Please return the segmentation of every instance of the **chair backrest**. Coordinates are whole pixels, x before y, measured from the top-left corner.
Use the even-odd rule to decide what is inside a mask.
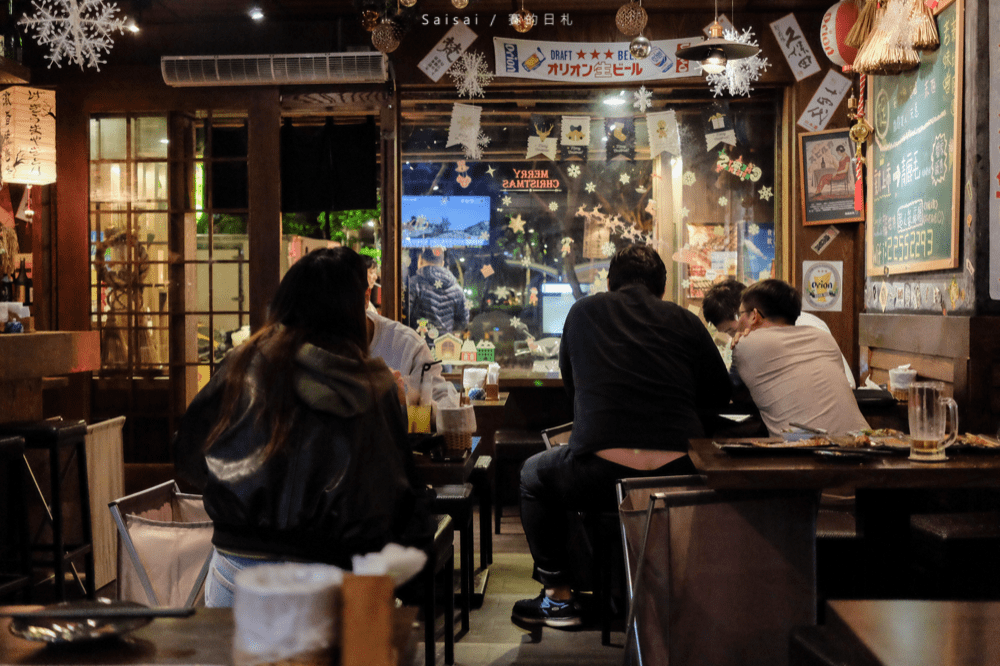
[[[632,606],[626,644],[635,663],[728,666],[760,664],[787,665],[791,628],[816,623],[815,494],[811,492],[784,492],[724,493],[707,488],[700,476],[655,479],[625,479],[619,482],[620,513]]]
[[[121,416],[88,425],[85,440],[89,486],[94,560],[95,566],[95,588],[99,589],[116,578],[116,529],[110,514],[103,509],[110,501],[124,494],[124,467],[122,430],[127,417]]]
[[[203,588],[213,550],[211,542],[213,523],[204,509],[201,496],[181,493],[173,480],[111,502],[107,505],[118,529],[118,599],[135,601],[155,606],[190,606],[203,603]]]
[[[567,423],[542,430],[541,434],[547,450],[555,446],[568,444],[572,430],[573,422]]]

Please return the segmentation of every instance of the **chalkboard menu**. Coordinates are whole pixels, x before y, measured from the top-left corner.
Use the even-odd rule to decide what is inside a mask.
[[[891,76],[868,76],[867,116],[874,127],[873,140],[868,151],[868,223],[866,237],[867,272],[870,276],[953,268],[958,265],[958,241],[960,202],[961,109],[963,60],[963,0],[956,0],[937,14],[940,47],[936,51],[923,53],[918,69]]]

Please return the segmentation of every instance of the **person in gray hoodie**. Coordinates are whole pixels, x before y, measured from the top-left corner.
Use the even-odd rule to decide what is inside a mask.
[[[270,562],[293,561],[323,562],[350,569],[352,555],[380,551],[389,542],[428,548],[433,534],[426,500],[417,488],[398,383],[383,361],[369,356],[365,314],[366,268],[360,256],[349,248],[317,249],[292,265],[278,287],[265,326],[229,355],[183,416],[174,446],[178,475],[202,491],[205,507],[214,524],[213,543],[215,550],[206,587],[206,606],[231,606],[236,572],[244,568]]]

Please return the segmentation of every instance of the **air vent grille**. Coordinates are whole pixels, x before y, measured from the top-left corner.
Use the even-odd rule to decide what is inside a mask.
[[[387,63],[384,54],[369,52],[354,53],[292,54],[229,56],[161,56],[161,70],[164,81],[170,86],[218,86],[339,83],[374,83],[387,81]]]

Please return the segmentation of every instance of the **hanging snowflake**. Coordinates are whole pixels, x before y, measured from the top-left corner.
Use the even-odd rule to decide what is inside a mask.
[[[630,176],[626,173],[622,173],[619,177],[620,182],[623,184],[628,184],[630,180]]]
[[[749,96],[751,85],[768,67],[768,60],[755,55],[748,58],[743,58],[729,61],[722,72],[715,74],[708,74],[706,80],[712,90],[714,96],[719,96],[728,91],[731,96]],[[753,32],[746,28],[741,35],[734,30],[726,29],[724,35],[726,39],[753,46],[758,46],[757,42],[753,40]]]
[[[484,97],[484,89],[494,78],[483,55],[478,52],[469,51],[454,62],[448,71],[455,83],[459,97],[465,96],[471,99],[475,97]]]
[[[614,243],[609,241],[602,245],[602,252],[605,257],[610,257],[614,255],[616,251],[616,247]]]
[[[585,185],[585,189],[587,193],[594,193],[596,190],[596,186],[593,182],[589,182]]]
[[[502,199],[502,204],[505,206],[510,206],[512,202],[512,200],[510,196],[505,195]]]
[[[696,175],[691,171],[686,171],[683,175],[683,184],[689,186],[693,185],[696,181]]]
[[[767,201],[770,201],[773,195],[772,189],[768,186],[764,186],[760,188],[759,193],[760,199]]]
[[[575,178],[579,177],[581,172],[579,165],[570,165],[567,170],[567,173],[570,177]]]
[[[558,210],[559,206],[557,202],[553,201],[551,201],[548,207],[550,211],[555,212]]]
[[[652,101],[651,99],[652,93],[643,86],[641,86],[639,90],[634,92],[633,93],[634,100],[633,105],[640,113],[645,113],[647,109],[652,106]]]
[[[475,139],[475,143],[463,143],[463,152],[466,157],[471,160],[476,160],[480,159],[484,148],[489,145],[490,140],[481,129]]]
[[[115,3],[107,4],[101,0],[33,0],[32,4],[36,11],[35,15],[22,17],[19,22],[27,31],[36,30],[36,42],[41,46],[50,45],[50,53],[46,57],[49,63],[61,67],[63,59],[79,65],[82,70],[90,65],[99,71],[99,65],[106,62],[101,56],[109,52],[114,43],[110,35],[115,31],[123,34],[125,18],[117,18],[118,8]]]
[[[728,198],[725,196],[720,196],[718,199],[718,204],[723,207],[727,206],[729,202]]]

